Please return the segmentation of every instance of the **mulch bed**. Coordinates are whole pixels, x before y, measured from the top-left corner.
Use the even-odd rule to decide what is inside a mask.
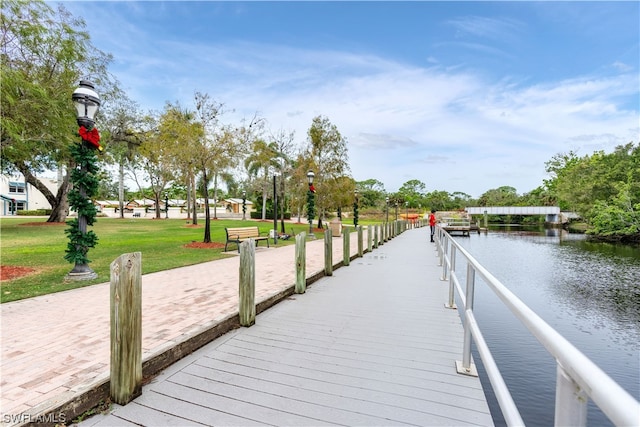
[[[192,242],[183,246],[187,248],[206,249],[217,249],[224,248],[225,244],[217,242],[203,243],[205,242]]]
[[[35,269],[26,267],[12,266],[0,265],[0,280],[4,281],[7,280],[11,280],[19,278],[27,275],[36,271]]]

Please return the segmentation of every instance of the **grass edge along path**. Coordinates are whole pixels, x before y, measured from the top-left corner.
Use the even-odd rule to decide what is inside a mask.
[[[82,287],[110,281],[110,263],[124,253],[142,252],[142,273],[146,274],[201,263],[232,256],[223,252],[226,239],[225,227],[252,226],[258,225],[261,234],[267,235],[273,225],[273,221],[238,220],[211,220],[211,240],[218,243],[218,247],[202,249],[187,247],[194,242],[202,242],[204,233],[204,220],[199,220],[197,227],[182,219],[135,219],[99,218],[91,228],[98,235],[98,245],[89,251],[90,266],[98,275],[97,279],[85,281],[68,281],[65,276],[74,266],[63,259],[68,239],[64,232],[68,225],[60,223],[52,224],[46,222],[46,218],[20,217],[16,218],[1,218],[0,223],[0,264],[4,267],[21,267],[28,274],[12,279],[0,278],[0,303],[8,302]],[[286,223],[286,233],[308,231],[308,224],[298,223]],[[292,244],[294,240],[278,240],[278,245]],[[235,250],[235,245],[231,245],[231,250]]]

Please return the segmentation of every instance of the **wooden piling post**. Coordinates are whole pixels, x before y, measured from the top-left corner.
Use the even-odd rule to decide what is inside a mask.
[[[110,264],[110,323],[111,327],[110,336],[110,393],[112,401],[121,405],[125,405],[140,395],[142,391],[142,313],[141,290],[141,251],[122,255]]]
[[[372,245],[373,239],[372,235],[373,227],[372,225],[368,225],[367,230],[367,250],[369,253],[372,252],[373,244]]]
[[[363,248],[363,227],[358,225],[357,230],[357,239],[358,239],[357,243],[358,253],[358,257],[362,257],[364,249]]]
[[[343,266],[349,266],[350,264],[350,230],[349,228],[345,228],[346,233],[345,231],[343,234]]]
[[[255,298],[255,243],[254,239],[250,239],[240,244],[239,288],[239,317],[240,325],[247,327],[252,326],[255,322],[256,313]]]
[[[379,242],[379,225],[377,224],[372,227],[374,227],[374,231],[373,248],[376,249],[378,248]]]
[[[332,255],[332,233],[330,229],[324,231],[324,244],[325,266],[325,276],[332,276],[333,272]]]
[[[300,294],[305,293],[306,289],[306,234],[307,233],[303,232],[296,235],[295,239],[295,252],[296,272],[295,293]]]

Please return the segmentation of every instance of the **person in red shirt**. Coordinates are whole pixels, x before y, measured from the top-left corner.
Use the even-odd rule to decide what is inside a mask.
[[[435,213],[436,211],[432,209],[430,214],[429,217],[429,222],[431,233],[430,235],[431,239],[432,240],[429,241],[434,242],[435,227],[436,223],[436,218]]]

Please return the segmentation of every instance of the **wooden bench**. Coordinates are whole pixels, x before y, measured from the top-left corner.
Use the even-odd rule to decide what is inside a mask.
[[[137,213],[134,213],[133,215],[134,219],[136,217],[139,217],[137,218],[141,217],[141,215],[138,211]]]
[[[239,251],[239,244],[251,238],[255,240],[257,247],[259,240],[265,240],[267,243],[267,247],[269,247],[269,236],[261,236],[259,230],[258,226],[250,226],[252,227],[247,227],[225,228],[226,234],[225,252],[227,251],[227,247],[228,243],[236,243],[238,246],[238,253]]]

